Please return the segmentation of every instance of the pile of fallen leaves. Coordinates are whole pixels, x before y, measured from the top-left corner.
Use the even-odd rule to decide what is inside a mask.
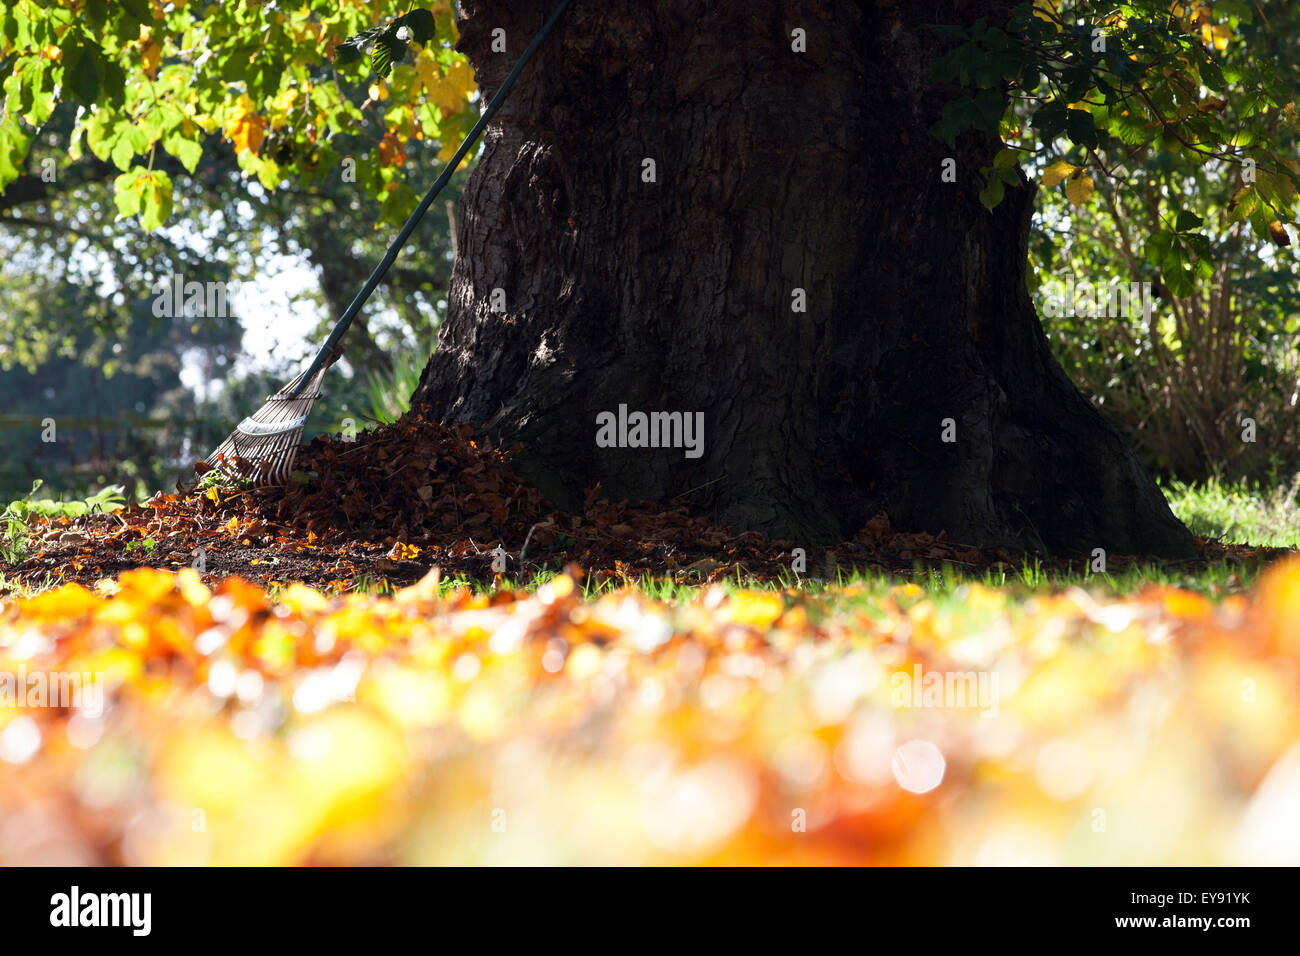
[[[1108,603],[1076,588],[1019,603],[1006,592],[971,584],[953,598],[933,597],[913,583],[869,592],[857,587],[820,594],[702,589],[694,600],[670,606],[628,589],[586,602],[575,576],[560,576],[534,593],[442,594],[433,575],[389,598],[327,594],[296,584],[277,596],[233,577],[210,590],[194,571],[133,570],[90,591],[74,584],[0,606],[0,864],[706,863],[1057,864],[1300,864],[1300,560],[1272,568],[1253,593],[1213,602],[1169,587]]]
[[[523,484],[507,463],[505,454],[489,445],[479,446],[469,425],[445,426],[426,420],[418,413],[408,413],[398,423],[358,435],[350,443],[322,435],[301,451],[295,471],[284,487],[263,487],[224,497],[226,508],[215,512],[238,518],[251,517],[272,527],[291,529],[324,541],[350,539],[358,529],[389,543],[430,544],[459,531],[485,540],[519,540],[549,511],[539,492]],[[212,502],[221,505],[222,495],[215,493]]]
[[[505,451],[475,440],[469,425],[447,426],[411,411],[395,423],[358,435],[353,441],[322,435],[301,450],[287,484],[270,487],[200,487],[161,494],[114,515],[35,519],[39,545],[30,559],[13,570],[12,581],[36,585],[64,581],[90,582],[132,567],[194,568],[213,578],[236,574],[264,583],[302,581],[345,588],[367,578],[404,583],[416,580],[435,564],[448,573],[491,579],[502,570],[512,576],[576,561],[606,577],[679,572],[704,577],[724,569],[771,577],[789,567],[789,545],[752,533],[741,535],[689,514],[686,508],[610,503],[592,489],[580,515],[557,510],[515,474]]]
[[[708,581],[719,575],[757,581],[789,578],[794,564],[793,543],[732,530],[689,513],[687,507],[612,503],[590,489],[581,513],[560,512],[518,477],[509,463],[510,453],[475,440],[469,425],[444,426],[414,410],[395,423],[348,439],[320,436],[300,451],[294,471],[284,486],[180,489],[111,515],[33,519],[37,546],[26,562],[4,571],[12,583],[37,587],[69,581],[88,583],[133,567],[195,568],[208,580],[237,574],[265,585],[297,581],[345,589],[371,579],[410,584],[436,565],[446,574],[490,580],[499,573],[519,579],[540,568],[558,569],[575,561],[599,579],[626,579],[650,574]],[[838,568],[904,572],[919,564],[977,569],[1004,563],[1016,569],[1023,558],[1005,551],[976,549],[938,535],[895,530],[884,514],[876,516],[848,543],[804,557],[803,576],[834,578]],[[1203,542],[1204,558],[1253,559],[1256,553]],[[1112,568],[1124,566],[1123,556],[1111,556]],[[1058,560],[1061,570],[1082,570]]]

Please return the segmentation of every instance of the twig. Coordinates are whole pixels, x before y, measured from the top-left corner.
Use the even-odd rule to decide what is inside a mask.
[[[525,555],[533,533],[538,523],[534,523],[530,528],[527,534],[519,555],[519,571],[522,575],[525,564]]]
[[[721,480],[726,476],[720,476],[680,494],[670,500],[676,500],[690,494],[702,489]]]

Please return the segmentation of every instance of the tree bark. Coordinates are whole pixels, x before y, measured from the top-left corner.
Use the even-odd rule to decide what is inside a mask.
[[[881,510],[897,529],[944,531],[955,541],[1058,553],[1090,550],[1187,556],[1195,544],[1125,443],[1071,384],[1051,355],[1024,281],[1035,186],[1024,181],[991,213],[976,198],[998,142],[969,133],[952,149],[928,132],[954,94],[928,77],[938,45],[925,23],[1004,19],[1009,3],[914,0],[749,0],[745,3],[578,1],[523,76],[486,137],[482,157],[466,186],[447,321],[414,398],[445,420],[471,421],[508,442],[522,442],[519,470],[559,505],[572,506],[597,482],[612,500],[684,501],[732,525],[814,545],[844,540]],[[493,93],[555,0],[464,0],[460,42],[487,97]],[[628,410],[704,412],[703,456],[688,459],[681,449],[597,447],[597,415]],[[492,30],[506,29],[508,52],[491,53]],[[957,160],[957,182],[941,181],[942,161]],[[807,52],[792,50],[794,30],[806,30]],[[505,312],[492,312],[494,288],[505,291]],[[654,160],[657,181],[644,181],[646,159]],[[943,441],[946,419],[954,423],[956,441]]]

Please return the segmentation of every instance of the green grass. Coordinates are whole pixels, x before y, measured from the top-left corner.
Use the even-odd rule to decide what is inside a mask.
[[[625,579],[608,578],[597,582],[590,575],[583,583],[584,597],[594,599],[629,585],[652,599],[669,604],[692,600],[703,588],[720,587],[728,594],[743,589],[786,591],[792,589],[815,595],[831,594],[850,587],[870,598],[880,598],[902,583],[915,583],[934,599],[961,599],[970,583],[1009,591],[1016,600],[1026,600],[1037,594],[1079,586],[1099,597],[1117,597],[1132,594],[1154,584],[1182,588],[1217,598],[1249,588],[1263,567],[1247,567],[1219,561],[1194,572],[1178,571],[1152,564],[1133,565],[1107,574],[1080,573],[1058,574],[1043,568],[1036,562],[1027,562],[1019,568],[971,572],[955,567],[923,568],[901,575],[840,569],[834,578],[807,577],[788,573],[775,580],[750,580],[736,573],[710,581],[697,577],[674,579],[666,576],[646,575]],[[554,570],[541,570],[525,576],[504,576],[497,582],[458,575],[441,579],[438,592],[443,596],[462,587],[479,594],[502,590],[533,591],[558,575]],[[381,596],[391,595],[397,588],[383,578],[367,576],[355,582],[349,591]]]
[[[1300,548],[1300,474],[1289,482],[1267,489],[1240,483],[1224,483],[1214,478],[1197,486],[1175,481],[1165,486],[1164,491],[1175,514],[1195,533],[1230,543],[1270,547]]]
[[[381,424],[391,424],[409,409],[411,399],[432,349],[417,345],[414,349],[401,350],[394,356],[391,370],[383,374],[371,374],[367,381],[367,396],[372,417]]]
[[[124,489],[122,485],[111,485],[86,498],[72,500],[32,499],[43,483],[39,478],[34,482],[30,491],[22,498],[11,501],[0,515],[0,561],[13,565],[26,560],[29,555],[32,537],[31,520],[35,517],[64,517],[75,519],[98,513],[108,514],[117,511],[125,504]]]
[[[1103,574],[1083,573],[1059,574],[1044,568],[1036,561],[1026,561],[1021,567],[971,572],[955,567],[921,568],[902,576],[842,569],[831,579],[787,573],[772,581],[750,581],[737,574],[709,582],[697,575],[683,578],[647,575],[627,580],[587,578],[582,588],[590,600],[629,584],[653,599],[670,604],[689,600],[703,587],[717,585],[730,592],[743,588],[771,590],[797,589],[813,595],[852,586],[868,598],[879,598],[897,585],[910,581],[923,588],[932,599],[961,602],[966,585],[976,582],[990,588],[1008,589],[1017,600],[1026,600],[1038,593],[1079,586],[1099,597],[1121,597],[1155,584],[1188,589],[1216,599],[1251,587],[1262,568],[1219,562],[1193,572],[1176,570],[1153,563],[1135,564]],[[1299,474],[1290,483],[1271,489],[1212,481],[1195,486],[1175,481],[1164,489],[1174,513],[1196,533],[1229,542],[1272,547],[1300,547],[1300,478]],[[539,570],[531,574],[504,576],[497,582],[454,575],[439,582],[442,595],[463,587],[484,594],[496,588],[533,591],[558,574],[553,570]],[[356,582],[350,590],[378,595],[390,595],[395,588],[385,579],[367,577]]]
[[[24,584],[15,579],[0,573],[0,597],[30,598],[54,586],[54,580],[50,575],[46,574],[41,584]]]
[[[1053,573],[1031,560],[1018,568],[971,572],[955,567],[919,569],[901,576],[843,569],[830,579],[786,573],[774,581],[749,581],[738,573],[710,582],[729,591],[746,588],[783,590],[793,588],[815,594],[852,585],[869,596],[881,596],[892,587],[911,580],[933,597],[960,599],[963,587],[971,583],[1010,590],[1020,600],[1044,591],[1079,585],[1100,596],[1118,596],[1133,593],[1152,583],[1184,588],[1217,598],[1250,586],[1261,569],[1221,563],[1190,573],[1147,563],[1114,570],[1109,574]],[[1271,489],[1214,481],[1196,485],[1174,482],[1164,487],[1174,513],[1198,534],[1228,542],[1271,547],[1300,547],[1300,477]],[[0,560],[15,563],[26,556],[30,532],[26,521],[34,514],[65,514],[70,517],[115,508],[120,492],[107,488],[98,495],[76,502],[31,501],[31,495],[10,505],[0,520]],[[708,581],[697,575],[675,578],[648,575],[629,580],[587,578],[582,589],[590,599],[630,584],[655,600],[672,603],[691,599]],[[533,590],[558,574],[553,570],[539,570],[530,574],[504,577],[496,587]],[[439,582],[442,594],[464,586],[479,593],[494,590],[493,582],[452,575]],[[356,582],[351,590],[378,595],[390,595],[395,587],[383,577],[366,577]],[[20,590],[0,577],[0,594]],[[151,550],[149,541],[133,545],[147,554]]]

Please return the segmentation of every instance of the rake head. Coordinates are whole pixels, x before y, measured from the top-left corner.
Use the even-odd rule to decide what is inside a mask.
[[[233,479],[250,479],[257,485],[283,484],[289,476],[300,445],[301,436],[314,402],[321,397],[320,384],[327,369],[342,353],[337,351],[305,382],[306,370],[267,399],[266,403],[252,415],[244,419],[237,427],[206,459],[208,466]]]

